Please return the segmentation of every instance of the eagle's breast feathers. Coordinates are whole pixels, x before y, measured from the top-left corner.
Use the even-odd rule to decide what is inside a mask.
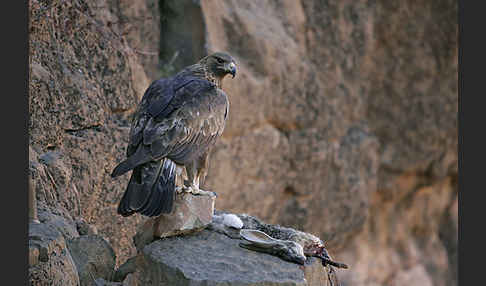
[[[154,82],[145,94],[139,109],[132,123],[130,134],[130,140],[127,153],[132,153],[137,149],[139,144],[143,144],[150,148],[150,154],[155,161],[161,157],[167,157],[181,164],[194,159],[206,151],[223,132],[228,111],[229,103],[226,94],[214,84],[206,80],[190,77],[185,77],[181,79],[165,79],[160,82]]]

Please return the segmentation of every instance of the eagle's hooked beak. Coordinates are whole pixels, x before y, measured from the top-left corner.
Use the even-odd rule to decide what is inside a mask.
[[[236,74],[236,66],[234,62],[231,62],[228,66],[228,71],[232,76],[232,78],[234,78]]]

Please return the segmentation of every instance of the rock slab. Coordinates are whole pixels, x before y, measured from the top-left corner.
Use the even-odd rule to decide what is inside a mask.
[[[89,286],[93,285],[93,280],[98,279],[112,280],[113,278],[116,258],[115,253],[111,246],[102,236],[92,234],[94,235],[83,235],[68,242],[68,248],[72,256],[76,266],[80,280],[80,286],[84,285]]]
[[[66,242],[62,234],[52,225],[43,223],[29,223],[29,281],[30,285],[64,285],[68,286],[73,285],[79,285],[79,279],[77,270],[74,262],[66,246]]]
[[[180,237],[171,237],[155,241],[144,248],[142,253],[137,260],[137,270],[134,274],[141,285],[189,285],[193,286],[206,285],[257,285],[261,286],[278,285],[325,285],[327,278],[325,268],[315,259],[309,259],[309,265],[304,267],[283,260],[278,257],[245,249],[239,246],[240,239],[233,239],[223,234],[205,229],[197,233]]]
[[[162,238],[194,232],[201,230],[211,223],[213,217],[215,197],[207,195],[194,195],[187,193],[176,194],[173,211],[169,214],[163,214],[155,218],[147,220],[139,229],[133,239],[136,246],[139,251],[147,244],[153,241],[154,238]]]

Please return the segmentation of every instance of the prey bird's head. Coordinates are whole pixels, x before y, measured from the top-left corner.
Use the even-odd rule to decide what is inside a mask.
[[[206,71],[219,80],[222,80],[227,74],[231,74],[234,79],[236,72],[236,62],[229,54],[221,52],[217,52],[207,56],[200,60],[199,64],[204,65],[206,69]]]

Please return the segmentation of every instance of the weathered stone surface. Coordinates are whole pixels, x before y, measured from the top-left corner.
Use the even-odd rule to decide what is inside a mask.
[[[309,258],[309,260],[304,268],[304,276],[307,282],[307,285],[324,286],[336,286],[340,285],[339,280],[335,274],[330,273],[328,268],[323,268],[321,262],[315,258]],[[334,284],[329,283],[330,278],[332,282]]]
[[[76,226],[79,234],[82,235],[89,235],[98,234],[98,230],[97,230],[96,226],[90,224],[86,222],[83,218],[80,218],[76,220]]]
[[[107,241],[100,236],[96,235],[83,235],[68,242],[68,248],[77,268],[81,286],[89,286],[93,285],[93,281],[99,278],[109,281],[113,280],[115,269],[115,265],[116,255],[112,248]]]
[[[76,267],[72,258],[66,246],[66,242],[62,234],[53,226],[47,223],[29,223],[29,281],[30,285],[56,285],[54,286],[71,285],[75,286],[79,285],[79,279]]]
[[[141,0],[129,1],[107,0],[106,5],[113,17],[109,17],[105,14],[98,17],[103,23],[114,30],[117,34],[122,35],[127,42],[129,49],[136,54],[138,61],[145,72],[149,81],[158,79],[161,75],[159,55],[159,49],[161,37],[160,14],[159,1],[155,0]],[[147,84],[144,79],[132,73],[133,82],[142,81],[140,84]],[[136,73],[141,74],[138,70]]]
[[[320,266],[320,275],[311,271],[319,271],[319,267],[309,271],[309,277],[305,275],[304,269],[298,264],[287,262],[275,256],[249,250],[239,247],[240,239],[232,239],[225,235],[207,230],[204,230],[193,235],[178,237],[171,237],[155,241],[144,248],[143,254],[138,261],[137,270],[134,274],[141,285],[283,285],[326,285],[320,283],[327,280],[324,268]],[[317,260],[313,260],[312,264],[321,264]]]
[[[31,267],[36,265],[39,261],[39,255],[40,253],[39,248],[29,243],[29,266]]]
[[[129,279],[129,281],[134,280],[127,277],[132,273],[136,271],[136,266],[137,268],[136,262],[137,260],[141,254],[139,252],[136,256],[130,258],[117,269],[116,270],[113,279],[113,281],[119,282],[123,281],[125,284],[125,280]]]
[[[29,222],[39,223],[38,216],[37,202],[36,195],[35,196],[36,191],[34,187],[33,182],[29,176],[28,183],[28,198],[29,218]]]
[[[227,1],[223,3],[212,1],[201,1],[208,32],[208,45],[214,50],[230,50],[239,62],[239,79],[226,84],[232,107],[229,121],[222,141],[214,153],[207,186],[221,192],[221,208],[249,212],[270,221],[283,223],[334,236],[332,240],[334,244],[345,245],[346,238],[362,228],[367,216],[371,192],[393,180],[381,173],[389,166],[379,164],[390,162],[398,172],[426,170],[422,167],[437,163],[435,158],[444,158],[443,170],[454,167],[454,156],[444,156],[456,147],[457,80],[453,73],[457,71],[455,36],[456,22],[446,22],[451,35],[441,43],[451,48],[435,58],[425,52],[441,42],[429,34],[442,28],[433,18],[443,19],[456,7],[452,1],[444,2],[438,11],[434,5],[422,7],[406,4],[394,6],[383,3],[343,2],[284,1],[278,5],[272,2],[246,1]],[[392,35],[381,28],[388,25],[399,29],[404,21],[417,28],[406,32],[398,32]],[[408,8],[416,14],[396,22],[393,12],[399,17]],[[393,79],[385,76],[387,68],[403,62],[400,69],[392,69]],[[414,57],[425,59],[411,62],[396,59]],[[316,223],[321,216],[328,218],[325,223]],[[423,137],[443,144],[426,142]],[[417,124],[425,119],[429,124]],[[424,43],[425,47],[418,49]]]
[[[237,215],[221,211],[216,211],[212,222],[205,230],[192,234],[158,239],[144,247],[138,255],[131,258],[116,271],[114,281],[122,281],[130,285],[328,285],[329,279],[336,282],[337,276],[333,274],[327,274],[330,268],[322,266],[321,261],[313,257],[307,256],[305,260],[305,266],[287,261],[285,257],[279,256],[281,252],[270,254],[260,249],[251,251],[240,246],[244,241],[239,231],[259,230],[263,231],[273,239],[290,241],[300,244],[301,249],[309,250],[308,246],[317,244],[322,245],[322,241],[313,235],[293,229],[280,226],[267,224],[254,217],[245,214]],[[228,218],[233,222],[228,224]],[[309,251],[305,255],[311,255]]]
[[[136,278],[133,274],[128,274],[122,284],[124,286],[137,286],[142,284],[139,284]]]
[[[352,271],[345,271],[345,282],[363,285],[383,284],[402,271],[407,272],[409,263],[421,264],[436,285],[454,285],[456,236],[453,231],[447,232],[447,225],[454,225],[454,220],[436,215],[428,221],[434,230],[424,235],[416,229],[421,222],[405,219],[423,211],[419,195],[425,187],[431,194],[429,207],[441,214],[449,213],[449,204],[457,192],[455,180],[457,169],[457,41],[457,2],[437,0],[424,3],[377,1],[282,1],[278,3],[269,1],[201,1],[208,45],[211,50],[229,50],[239,63],[238,79],[225,83],[231,106],[228,124],[221,140],[213,151],[206,187],[218,192],[217,208],[239,213],[249,213],[270,222],[294,227],[320,235],[340,257],[351,252],[344,260],[352,262]],[[444,191],[440,185],[443,180],[449,180],[447,203],[441,201]],[[380,271],[374,271],[376,265],[368,262],[380,252]],[[414,253],[412,260],[403,247]],[[349,245],[359,245],[357,250]]]
[[[343,31],[339,23],[332,20],[340,15],[341,4],[317,5],[323,7],[307,7],[314,2],[286,1],[280,3],[251,1],[247,2],[230,1],[222,3],[201,1],[208,32],[208,45],[214,50],[230,50],[239,63],[239,79],[225,82],[231,105],[230,117],[223,138],[213,153],[207,186],[220,191],[221,209],[250,213],[270,222],[287,225],[317,233],[341,246],[361,229],[367,218],[370,192],[376,189],[379,160],[379,140],[372,132],[366,119],[366,91],[359,72],[347,69],[343,61],[348,57],[353,44],[361,44],[356,49],[367,49],[368,42],[361,43]],[[357,34],[365,32],[366,26],[357,24],[353,26]],[[354,55],[357,68],[365,55]],[[370,16],[364,11],[362,23]],[[349,79],[339,76],[349,71]],[[323,217],[327,217],[324,223],[315,223]]]
[[[395,280],[406,281],[414,285],[419,285],[426,280],[431,280],[433,285],[457,285],[457,247],[457,231],[444,227],[448,225],[453,225],[444,214],[445,210],[449,211],[455,208],[454,201],[457,196],[457,182],[451,181],[448,177],[432,185],[424,184],[421,179],[413,175],[401,178],[401,183],[407,186],[414,195],[407,193],[398,202],[385,199],[377,194],[372,197],[373,207],[370,211],[370,219],[361,233],[342,250],[336,253],[341,260],[350,262],[352,271],[341,271],[342,281],[352,285],[361,283],[365,280],[380,281],[385,277],[389,277],[387,284],[395,285]]]
[[[96,226],[100,234],[107,238],[117,251],[122,261],[135,253],[131,240],[138,224],[142,221],[140,216],[125,218],[116,215],[117,204],[126,186],[128,175],[113,181],[109,175],[113,167],[124,155],[129,127],[129,115],[143,94],[149,82],[135,52],[127,46],[126,40],[109,26],[107,21],[118,22],[116,10],[108,1],[87,1],[83,0],[67,1],[43,1],[31,0],[29,5],[29,148],[30,174],[36,189],[38,208],[48,211],[72,221],[82,218],[88,223]]]
[[[208,195],[194,195],[187,193],[176,194],[173,211],[169,214],[163,214],[155,218],[149,219],[140,227],[134,238],[134,243],[139,251],[147,244],[151,242],[156,238],[162,238],[177,235],[186,234],[204,229],[212,221],[214,209],[215,197]]]
[[[392,285],[400,286],[413,285],[430,286],[434,285],[430,277],[425,269],[423,265],[417,265],[400,273],[394,278]]]
[[[94,280],[94,283],[92,283],[96,286],[122,286],[122,283],[120,282],[116,282],[108,281],[102,278],[97,278],[99,279]]]
[[[57,215],[45,210],[39,210],[38,214],[39,220],[42,223],[48,224],[53,227],[62,234],[65,239],[68,240],[73,239],[79,236],[76,226],[73,221],[60,215]]]

